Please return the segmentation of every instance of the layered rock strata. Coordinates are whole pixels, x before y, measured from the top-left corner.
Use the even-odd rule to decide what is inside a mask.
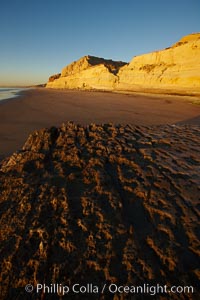
[[[134,57],[129,64],[118,62],[90,56],[86,56],[64,68],[62,71],[61,76],[53,78],[54,74],[50,79],[46,86],[49,88],[70,88],[116,90],[127,90],[132,91],[144,89],[168,89],[200,91],[200,33],[196,33],[184,37],[178,42],[170,47],[163,50],[150,53]]]
[[[82,58],[77,61],[72,63],[64,68],[61,73],[61,76],[52,80],[53,76],[57,76],[55,75],[51,76],[47,85],[48,88],[67,88],[71,89],[75,88],[86,89],[112,89],[113,85],[116,80],[116,75],[118,72],[120,67],[124,66],[127,63],[123,62],[119,62],[96,57],[88,55]]]
[[[119,286],[144,286],[144,283],[151,285],[184,286],[193,286],[195,293],[170,293],[170,299],[198,299],[200,274],[199,266],[200,244],[199,228],[200,160],[198,152],[200,145],[200,128],[185,126],[156,126],[152,127],[126,126],[115,126],[111,124],[83,126],[67,123],[58,128],[46,129],[32,133],[23,148],[1,163],[0,180],[1,184],[0,195],[0,224],[1,232],[0,265],[1,299],[62,299],[55,293],[26,293],[24,287],[28,284],[35,286],[39,283],[49,285],[53,283],[68,285],[71,289],[74,284],[86,285],[90,283],[99,287],[99,292],[106,283],[104,294],[79,294],[71,293],[64,297],[71,299],[143,299],[153,298],[149,294],[109,293],[108,286],[114,283]],[[168,295],[160,293],[153,297],[159,300],[168,299]]]
[[[138,86],[150,88],[188,88],[199,89],[200,85],[200,33],[187,36],[183,38],[177,43],[166,49],[135,57],[132,60],[128,65],[123,67],[118,73],[119,79],[119,84],[116,86],[121,89],[131,90],[134,86]]]

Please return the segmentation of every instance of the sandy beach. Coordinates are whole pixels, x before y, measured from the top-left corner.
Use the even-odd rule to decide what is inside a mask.
[[[18,98],[0,102],[0,157],[2,158],[21,148],[30,133],[35,130],[52,126],[59,126],[64,122],[71,121],[84,125],[93,122],[99,124],[111,122],[115,124],[151,125],[170,124],[182,123],[183,124],[200,124],[200,106],[192,104],[188,97],[169,96],[146,94],[120,94],[108,92],[74,91],[76,90],[57,90],[37,88],[38,89],[32,89],[22,93]]]

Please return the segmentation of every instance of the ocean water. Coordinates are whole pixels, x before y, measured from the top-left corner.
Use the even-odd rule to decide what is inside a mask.
[[[23,91],[24,90],[26,89],[24,88],[0,88],[0,101],[12,98],[19,96],[19,92]]]

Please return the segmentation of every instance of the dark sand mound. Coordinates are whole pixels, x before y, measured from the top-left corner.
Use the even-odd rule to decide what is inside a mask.
[[[165,294],[149,297],[151,299],[198,299],[199,295],[197,290],[200,278],[199,259],[200,234],[199,229],[200,163],[200,127],[196,126],[124,126],[114,126],[110,124],[99,126],[94,124],[84,127],[72,123],[68,123],[60,128],[54,128],[35,132],[29,137],[22,150],[2,162],[0,177],[1,186],[0,193],[1,228],[0,281],[4,284],[0,291],[2,299],[62,299],[54,294],[29,294],[24,291],[25,284],[57,283],[71,286],[75,283],[85,284],[92,283],[102,288],[103,284],[131,285],[156,284],[172,286],[194,286],[195,294],[171,294],[171,298]],[[106,289],[104,294],[76,294],[65,296],[64,299],[149,299],[148,295],[120,294],[108,294]]]

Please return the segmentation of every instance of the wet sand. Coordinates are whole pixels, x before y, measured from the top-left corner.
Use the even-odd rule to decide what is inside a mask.
[[[85,125],[94,122],[98,124],[107,123],[111,122],[115,124],[151,125],[172,124],[180,123],[183,124],[200,124],[200,106],[191,104],[187,97],[145,94],[119,94],[107,92],[100,92],[65,90],[33,89],[22,93],[21,97],[0,102],[0,158],[7,156],[22,147],[29,134],[33,131],[41,128],[60,125],[64,122],[71,121]]]

